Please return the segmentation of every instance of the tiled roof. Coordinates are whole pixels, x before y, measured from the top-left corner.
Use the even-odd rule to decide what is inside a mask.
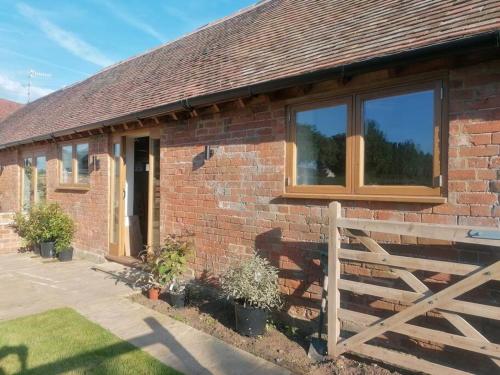
[[[22,107],[22,104],[8,100],[0,98],[0,120],[2,120],[21,107]]]
[[[100,122],[192,97],[226,91],[231,89],[334,67],[410,50],[414,50],[498,29],[500,25],[500,2],[496,0],[369,0],[362,1],[343,0],[268,0],[230,17],[214,23],[161,47],[108,68],[85,80],[28,104],[0,124],[0,145]]]

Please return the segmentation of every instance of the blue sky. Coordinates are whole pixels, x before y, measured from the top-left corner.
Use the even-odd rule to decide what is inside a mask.
[[[256,0],[101,0],[80,0],[76,1],[56,0],[17,1],[0,0],[0,97],[24,103],[27,99],[28,73],[32,70],[44,74],[32,78],[32,100],[58,89],[89,77],[106,66],[140,53],[174,39],[210,22],[235,12],[256,2]]]

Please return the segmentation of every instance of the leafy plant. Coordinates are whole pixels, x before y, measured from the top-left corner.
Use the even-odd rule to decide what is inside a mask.
[[[70,216],[66,214],[58,204],[54,203],[39,203],[31,207],[26,213],[20,212],[16,213],[14,220],[14,227],[17,233],[30,245],[45,242],[55,242],[55,249],[57,253],[63,251],[69,247],[73,238],[75,229],[73,221]]]
[[[228,297],[243,305],[265,309],[279,308],[281,305],[278,280],[278,269],[270,264],[269,261],[255,254],[250,259],[242,262],[238,266],[229,268],[221,277],[221,287],[224,294]]]
[[[178,279],[184,272],[186,268],[188,256],[192,253],[193,245],[191,241],[185,239],[185,236],[168,235],[164,243],[161,247],[154,248],[152,247],[148,248],[141,254],[141,258],[144,262],[144,269],[148,274],[149,279],[148,284],[153,287],[162,288],[169,285],[171,291],[178,292],[182,290],[182,286]]]

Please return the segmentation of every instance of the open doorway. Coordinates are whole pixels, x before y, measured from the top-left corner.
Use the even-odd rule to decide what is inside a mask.
[[[160,229],[159,213],[160,209],[160,142],[159,131],[141,132],[131,132],[115,136],[112,141],[111,150],[112,159],[110,171],[111,175],[110,187],[111,197],[110,230],[110,249],[108,259],[121,262],[131,262],[148,246],[155,246],[159,245]]]
[[[147,244],[148,234],[148,220],[149,216],[148,212],[149,186],[149,137],[140,137],[138,138],[127,138],[127,155],[126,159],[127,171],[127,198],[125,245],[125,254],[136,258]]]

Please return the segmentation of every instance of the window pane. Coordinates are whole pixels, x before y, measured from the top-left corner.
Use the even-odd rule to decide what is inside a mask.
[[[78,169],[78,183],[83,184],[89,184],[89,148],[88,144],[78,144],[76,147],[76,153]]]
[[[23,209],[28,210],[30,207],[33,200],[33,194],[32,179],[33,175],[32,158],[24,158],[23,179],[23,199],[22,206],[23,204]]]
[[[46,193],[47,189],[46,182],[47,181],[46,176],[46,156],[38,156],[36,159],[37,176],[36,197],[36,201],[38,202],[46,200]]]
[[[345,186],[346,172],[346,139],[348,106],[344,104],[335,106],[320,108],[298,112],[296,118],[297,175],[296,180],[296,185],[341,185]]]
[[[434,117],[434,91],[430,90],[370,100],[363,102],[365,154],[364,179],[364,185],[417,185],[432,186],[433,178],[433,151]]]
[[[72,155],[72,145],[68,145],[61,148],[61,181],[59,182],[68,184],[73,183],[73,178]]]

